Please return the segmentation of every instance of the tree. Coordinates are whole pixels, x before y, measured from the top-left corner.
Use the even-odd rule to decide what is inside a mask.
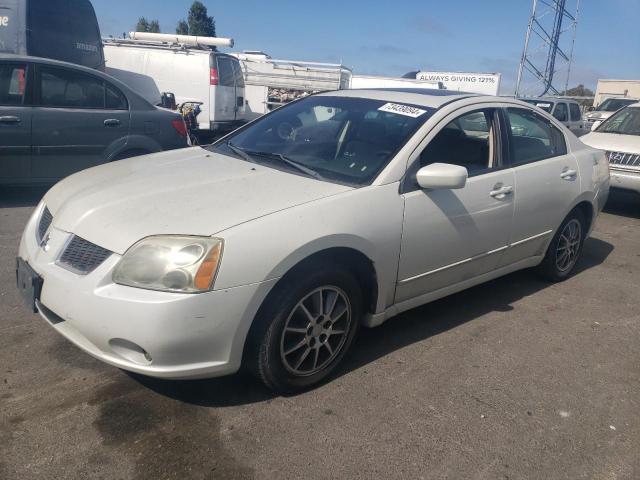
[[[149,23],[145,17],[140,17],[135,28],[135,31],[140,32],[148,32],[149,30]]]
[[[584,98],[576,99],[578,103],[584,106],[592,106],[592,97],[594,96],[594,92],[588,88],[587,88],[582,84],[577,85],[579,86],[573,87],[561,93],[565,96],[576,97],[591,97],[591,98]]]
[[[590,97],[594,96],[594,92],[591,90],[587,88],[582,84],[577,85],[579,86],[574,87],[563,92],[563,95],[570,96],[581,96]]]
[[[160,27],[158,20],[152,20],[149,24],[149,28],[148,32],[155,33],[159,33],[161,32]]]
[[[190,35],[215,37],[216,35],[214,18],[208,15],[206,6],[199,1],[194,1],[188,13],[188,31]]]
[[[138,32],[143,32],[160,33],[160,26],[158,20],[153,20],[149,21],[144,17],[140,17],[134,30]]]
[[[176,34],[183,35],[188,35],[189,33],[189,28],[188,23],[184,20],[179,20],[176,29]]]

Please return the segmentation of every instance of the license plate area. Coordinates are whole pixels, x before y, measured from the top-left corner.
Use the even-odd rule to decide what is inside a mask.
[[[23,259],[18,257],[16,260],[16,275],[17,287],[25,302],[30,309],[35,313],[37,312],[36,301],[40,299],[41,289],[42,291],[43,280]]]

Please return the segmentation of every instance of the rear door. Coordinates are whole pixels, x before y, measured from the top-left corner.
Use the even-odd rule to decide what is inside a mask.
[[[103,163],[108,160],[110,154],[122,148],[126,143],[130,124],[128,107],[126,99],[118,89],[101,78],[84,72],[64,67],[45,65],[39,65],[36,74],[36,100],[33,112],[33,142],[32,177],[44,179],[58,179],[83,169]]]
[[[214,101],[214,108],[212,108],[214,115],[212,121],[217,122],[231,122],[236,120],[236,96],[235,75],[234,66],[231,58],[225,55],[214,55],[217,63],[217,68],[218,82],[216,86],[212,86],[213,92],[212,97]]]
[[[31,122],[32,108],[29,104],[28,64],[21,62],[1,62],[0,67],[0,180],[6,180],[11,179],[16,180],[25,179],[30,176],[31,160]]]
[[[509,147],[509,163],[515,173],[515,188],[517,192],[514,216],[511,248],[506,252],[505,263],[511,263],[534,256],[542,255],[547,244],[580,193],[579,171],[576,159],[567,150],[565,134],[545,117],[532,110],[523,108],[506,108],[505,113]]]
[[[245,114],[245,91],[244,74],[241,66],[239,61],[236,58],[230,57],[234,71],[235,88],[236,110],[235,120],[243,119]]]

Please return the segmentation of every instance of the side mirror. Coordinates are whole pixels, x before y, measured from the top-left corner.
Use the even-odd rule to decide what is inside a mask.
[[[416,175],[418,185],[424,189],[459,189],[465,187],[468,176],[468,172],[466,168],[461,166],[442,163],[434,163],[419,169]]]
[[[587,111],[592,112],[590,111],[595,111],[595,107],[593,106],[591,106],[587,108]]]
[[[591,131],[594,131],[604,122],[600,121],[594,121],[591,127]]]

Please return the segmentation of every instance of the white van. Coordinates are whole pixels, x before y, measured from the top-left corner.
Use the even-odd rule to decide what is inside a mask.
[[[104,48],[107,73],[117,78],[155,105],[160,104],[162,92],[174,93],[177,104],[188,102],[202,102],[201,112],[197,118],[200,130],[231,130],[245,122],[245,89],[243,73],[237,58],[203,47],[123,39],[104,39]]]

